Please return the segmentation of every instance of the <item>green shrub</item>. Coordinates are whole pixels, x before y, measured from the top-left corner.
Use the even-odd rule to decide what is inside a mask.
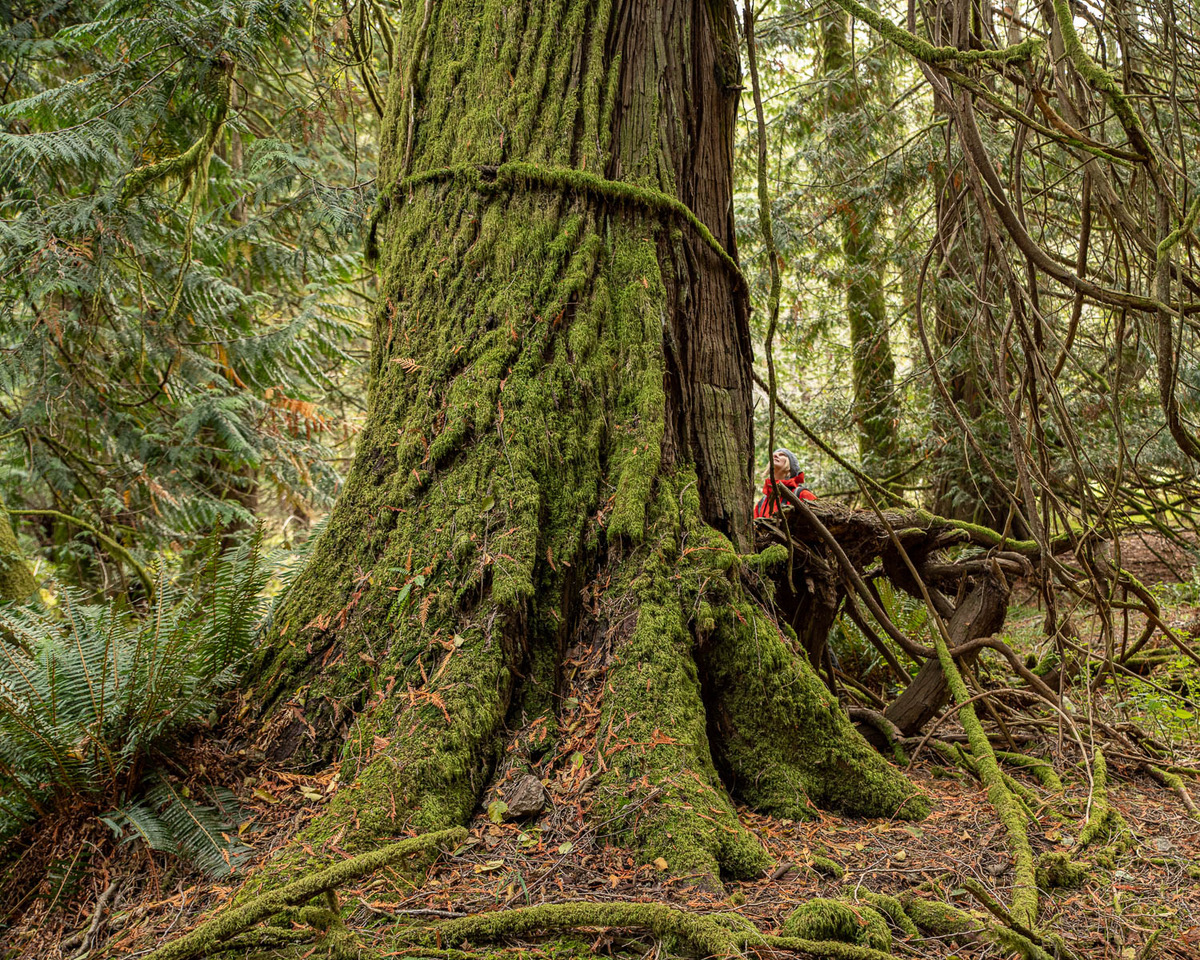
[[[229,796],[191,797],[160,772],[163,754],[185,730],[212,712],[221,693],[235,683],[239,667],[249,653],[267,604],[259,597],[267,579],[257,535],[248,545],[219,557],[215,548],[185,592],[161,576],[152,608],[142,617],[118,602],[90,606],[73,589],[61,586],[55,606],[0,607],[0,634],[6,631],[10,642],[0,642],[0,844],[8,841],[36,819],[67,810],[97,814],[122,837],[139,837],[153,848],[180,854],[215,875],[230,872],[242,849],[220,808],[228,806]]]

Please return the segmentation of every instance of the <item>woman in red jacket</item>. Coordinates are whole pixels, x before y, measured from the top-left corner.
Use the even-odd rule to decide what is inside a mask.
[[[804,483],[804,474],[800,471],[798,459],[792,451],[781,447],[772,454],[771,475],[764,481],[763,496],[755,505],[753,515],[756,518],[770,517],[778,513],[781,498],[772,495],[775,482],[791,490],[801,500],[817,500],[815,496]]]

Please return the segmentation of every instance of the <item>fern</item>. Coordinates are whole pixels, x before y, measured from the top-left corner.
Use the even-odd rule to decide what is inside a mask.
[[[238,839],[236,830],[231,823],[231,815],[237,807],[231,796],[222,797],[217,801],[221,806],[209,806],[183,793],[179,786],[157,773],[141,798],[100,817],[117,836],[126,840],[140,840],[154,850],[179,855],[214,877],[223,877],[234,871],[252,852]]]
[[[217,696],[234,682],[267,610],[261,594],[270,572],[261,557],[261,533],[242,546],[218,556],[215,542],[188,592],[161,576],[153,607],[142,618],[122,604],[88,605],[73,588],[60,587],[57,607],[0,608],[0,632],[11,640],[0,644],[0,842],[12,837],[35,819],[69,807],[103,812],[106,821],[121,835],[137,836],[154,848],[177,851],[210,872],[227,872],[242,854],[221,811],[189,799],[159,773],[143,783],[140,772],[155,769],[157,756],[183,731],[214,709]]]

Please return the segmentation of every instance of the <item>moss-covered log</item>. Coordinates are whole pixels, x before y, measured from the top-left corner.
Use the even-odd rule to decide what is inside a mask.
[[[909,784],[864,744],[794,646],[742,590],[738,558],[751,549],[751,374],[745,284],[735,267],[730,156],[739,78],[734,4],[728,0],[552,0],[524,5],[488,0],[405,4],[398,28],[398,72],[390,88],[380,175],[385,202],[375,227],[383,287],[374,324],[369,415],[345,489],[309,565],[283,600],[253,676],[264,747],[275,762],[314,763],[341,756],[341,788],[325,811],[282,856],[296,862],[363,848],[407,829],[432,830],[464,821],[475,807],[503,747],[540,718],[539,755],[553,757],[556,709],[572,693],[560,666],[567,645],[596,648],[605,740],[598,752],[598,815],[647,855],[666,855],[673,872],[711,878],[760,870],[766,856],[737,818],[728,790],[764,808],[801,814],[812,801],[872,815],[918,814]]]

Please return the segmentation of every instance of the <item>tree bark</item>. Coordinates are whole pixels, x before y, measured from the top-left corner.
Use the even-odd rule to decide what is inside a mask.
[[[739,82],[734,4],[725,0],[569,0],[524,4],[446,0],[405,5],[398,33],[403,70],[390,86],[380,178],[388,203],[378,228],[382,293],[375,323],[369,415],[346,486],[309,565],[281,604],[256,672],[263,744],[275,761],[314,762],[340,755],[342,789],[284,854],[285,860],[367,847],[383,836],[461,823],[471,815],[505,745],[546,769],[572,760],[556,753],[558,721],[584,701],[600,710],[598,741],[584,759],[599,780],[591,814],[648,857],[664,856],[677,873],[750,875],[764,866],[762,847],[740,824],[727,789],[763,809],[807,815],[810,801],[867,813],[918,815],[913,789],[863,742],[794,646],[741,588],[741,554],[750,549],[751,459],[750,344],[743,282],[733,262],[732,137]]]

